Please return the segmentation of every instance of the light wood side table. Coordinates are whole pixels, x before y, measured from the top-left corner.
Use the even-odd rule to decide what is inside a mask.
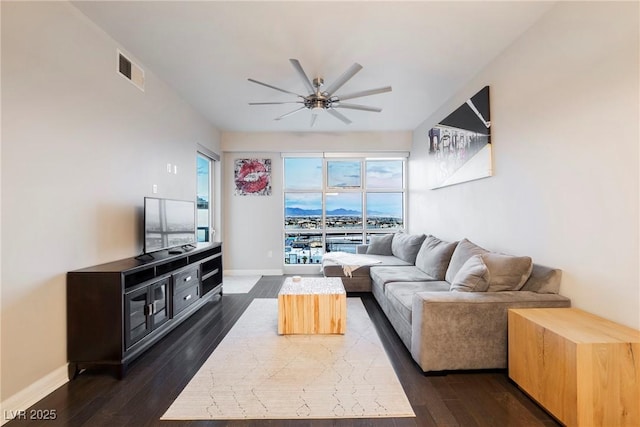
[[[598,426],[635,427],[640,426],[640,331],[613,322],[575,308],[533,308],[529,309],[509,309],[508,316],[509,377],[523,390],[560,421],[569,426]]]
[[[287,277],[278,294],[278,334],[344,334],[346,330],[346,292],[341,279],[337,277],[303,277],[298,281],[294,281],[292,277]]]

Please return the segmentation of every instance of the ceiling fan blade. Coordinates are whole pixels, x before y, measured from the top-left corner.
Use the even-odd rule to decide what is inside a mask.
[[[303,81],[304,84],[310,94],[315,93],[316,91],[307,75],[303,69],[301,65],[297,59],[290,59],[291,64],[293,65],[296,70]]]
[[[249,105],[271,105],[290,104],[301,104],[304,102],[302,101],[290,101],[286,102],[250,102]]]
[[[280,120],[296,113],[305,109],[307,108],[303,106],[298,109],[295,110],[280,116],[274,119],[275,120]]]
[[[305,97],[303,96],[290,91],[273,86],[256,80],[249,78],[248,81],[267,87],[281,92],[294,95],[303,98]]]
[[[330,108],[326,110],[328,113],[337,118],[346,124],[348,124],[353,123],[347,117],[335,110],[331,108]]]
[[[356,104],[352,104],[342,103],[341,102],[336,105],[334,105],[334,108],[344,108],[349,109],[366,111],[375,112],[381,112],[382,110],[383,109],[377,107],[373,107]]]
[[[350,79],[358,72],[363,68],[360,64],[355,63],[346,71],[335,81],[327,88],[325,92],[330,96],[334,93]]]
[[[341,100],[346,100],[355,98],[368,96],[381,93],[389,92],[393,89],[392,88],[391,86],[386,86],[388,87],[385,87],[357,92],[349,94],[343,96],[339,96],[337,97]]]

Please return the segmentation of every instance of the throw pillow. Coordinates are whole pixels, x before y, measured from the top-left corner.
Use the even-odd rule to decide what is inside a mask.
[[[466,239],[462,239],[455,248],[445,275],[445,280],[450,283],[451,283],[460,269],[470,257],[488,252],[485,248],[480,247]]]
[[[530,257],[518,257],[495,253],[487,252],[487,253],[472,255],[460,268],[451,282],[450,291],[479,292],[500,292],[505,291],[520,290],[528,278],[531,272],[533,264]]]
[[[385,255],[389,256],[392,255],[392,241],[394,236],[392,233],[387,235],[379,236],[373,235],[371,236],[369,245],[368,245],[366,253],[374,255]]]
[[[412,264],[415,264],[417,254],[426,236],[424,234],[418,235],[412,235],[400,232],[395,234],[392,240],[392,255],[405,261]]]
[[[489,272],[482,258],[482,255],[473,255],[466,261],[458,271],[451,283],[450,291],[465,292],[485,292],[489,287]]]
[[[457,242],[450,243],[439,239],[429,234],[425,239],[416,257],[415,265],[430,276],[437,280],[441,281],[445,279],[445,274],[449,265],[452,255],[457,245]]]
[[[487,253],[480,256],[489,272],[489,285],[488,292],[494,292],[520,290],[524,285],[531,273],[533,265],[531,257],[520,257],[494,253]]]

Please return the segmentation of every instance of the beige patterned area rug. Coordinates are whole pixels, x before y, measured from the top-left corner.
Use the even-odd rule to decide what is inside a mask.
[[[277,299],[255,299],[238,321],[163,416],[163,420],[232,419],[305,419],[340,418],[415,417],[413,411],[360,298],[347,298],[347,332],[343,335],[277,335]]]

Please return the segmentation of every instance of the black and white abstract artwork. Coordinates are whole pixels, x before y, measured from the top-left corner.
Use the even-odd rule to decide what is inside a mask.
[[[491,127],[489,101],[489,86],[486,86],[434,127],[428,131],[428,185],[430,189],[434,189],[492,176],[492,160]]]

